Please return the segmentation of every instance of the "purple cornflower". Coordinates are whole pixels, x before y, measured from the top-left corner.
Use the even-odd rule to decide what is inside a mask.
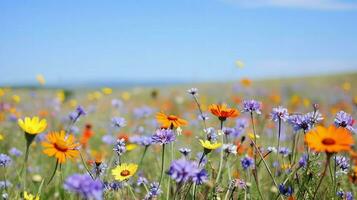
[[[222,132],[223,130],[223,132],[226,136],[230,136],[234,134],[235,130],[234,128],[227,127],[223,127]]]
[[[145,185],[148,184],[148,180],[143,176],[139,176],[137,180],[137,184],[136,182],[137,186]]]
[[[344,191],[340,190],[338,191],[337,191],[336,195],[341,199],[342,199],[344,195]]]
[[[196,88],[190,88],[192,89],[188,89],[187,92],[189,94],[193,96],[199,95],[198,94],[198,89]]]
[[[107,135],[102,136],[102,141],[107,144],[109,145],[113,145],[115,142],[116,141],[114,136],[113,136],[109,134],[105,134]]]
[[[336,156],[335,159],[336,164],[342,171],[346,171],[347,172],[350,166],[349,159],[343,156]]]
[[[190,154],[191,150],[192,149],[186,148],[181,148],[180,147],[179,152],[186,157]]]
[[[289,155],[290,153],[290,152],[289,148],[285,147],[280,147],[279,150],[279,154],[281,154],[285,157]]]
[[[254,165],[254,159],[246,155],[245,157],[241,158],[241,164],[244,170],[246,170],[250,167]]]
[[[212,142],[216,142],[218,138],[218,136],[214,128],[212,127],[210,127],[205,130],[206,134],[207,141],[208,140]]]
[[[254,112],[258,114],[261,114],[262,103],[258,101],[254,100],[244,100],[243,103],[243,108],[242,112],[248,112],[252,113]]]
[[[281,106],[280,106],[276,108],[273,108],[271,113],[270,116],[271,114],[271,119],[276,122],[280,120],[285,122],[286,121],[288,120],[289,114],[287,109]]]
[[[153,109],[147,106],[142,106],[144,107],[135,108],[133,111],[134,117],[137,119],[146,118],[150,116],[151,114],[152,116],[153,110]]]
[[[151,200],[153,199],[162,193],[162,189],[161,191],[159,183],[155,182],[154,182],[150,184],[149,192],[146,195],[144,199],[147,200]]]
[[[295,131],[304,130],[305,132],[312,128],[312,125],[309,118],[305,115],[290,115],[288,119],[288,123],[291,124],[294,130]]]
[[[123,182],[114,181],[112,182],[105,182],[104,185],[105,190],[108,190],[117,191],[122,188],[123,188]]]
[[[83,174],[75,174],[68,177],[67,178],[64,184],[64,188],[69,191],[75,193],[79,195],[84,199],[89,199],[102,200],[103,198],[103,184],[98,180],[93,180],[89,175]]]
[[[4,189],[7,188],[12,187],[12,183],[7,180],[5,181],[0,181],[0,189]]]
[[[267,147],[267,151],[270,152],[276,153],[277,151],[278,150],[274,147],[271,146]]]
[[[147,136],[143,136],[139,138],[137,142],[138,144],[143,146],[146,147],[150,146],[153,142],[152,138]]]
[[[285,185],[283,184],[279,184],[279,190],[280,194],[284,195],[284,196],[288,197],[292,196],[293,192],[293,188],[290,186]]]
[[[4,154],[0,154],[0,167],[4,167],[4,168],[10,165],[12,161],[10,157],[8,155]]]
[[[121,128],[126,126],[126,120],[124,118],[120,117],[113,117],[112,119],[112,123],[113,127]]]
[[[298,163],[299,163],[299,167],[306,167],[307,165],[307,161],[308,155],[307,154],[303,154],[300,159]]]
[[[225,153],[229,154],[233,154],[236,155],[237,153],[237,146],[232,144],[223,144],[222,149]]]
[[[180,158],[182,159],[172,161],[172,162],[168,171],[167,174],[178,183],[184,183],[190,180],[200,172],[200,171],[198,168],[196,163],[185,159],[184,158]]]
[[[114,146],[113,151],[115,151],[119,156],[126,152],[126,147],[125,140],[123,139],[118,139],[115,145]]]
[[[312,126],[322,121],[325,118],[323,118],[321,113],[317,110],[316,111],[310,112],[304,115],[309,119],[311,126]]]
[[[345,199],[348,200],[353,200],[354,198],[352,192],[346,192],[345,195]]]
[[[83,107],[79,105],[76,109],[76,110],[71,113],[70,113],[69,118],[73,124],[74,123],[80,118],[80,116],[84,115],[83,116],[87,114]]]
[[[192,177],[192,181],[196,183],[198,185],[200,185],[204,183],[208,180],[208,174],[206,170],[204,169],[202,169]]]
[[[161,144],[161,145],[170,143],[174,141],[175,141],[176,137],[174,132],[170,129],[159,129],[154,133],[152,137],[152,141],[155,143]]]
[[[123,104],[124,103],[120,100],[116,99],[112,99],[111,103],[114,108],[119,109]]]
[[[355,121],[354,120],[351,115],[343,111],[339,111],[336,115],[334,122],[336,127],[342,127],[347,129],[351,131],[351,132],[355,132],[355,128],[353,126]]]
[[[9,151],[9,153],[10,155],[18,157],[22,155],[23,154],[22,151],[21,151],[14,147],[12,147]]]
[[[203,120],[204,121],[209,119],[209,118],[208,114],[204,113],[203,113],[199,115],[198,118],[199,120]]]
[[[95,174],[96,179],[97,178],[101,176],[105,171],[108,167],[105,163],[99,162],[95,162],[91,165],[93,165],[92,174]]]
[[[249,126],[249,123],[247,119],[243,118],[239,118],[236,120],[236,124],[235,131],[231,134],[235,137],[237,137],[244,133],[245,129]]]

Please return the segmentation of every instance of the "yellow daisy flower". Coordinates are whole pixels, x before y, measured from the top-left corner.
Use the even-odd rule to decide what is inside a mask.
[[[40,121],[39,117],[36,116],[31,119],[30,117],[25,117],[25,119],[20,119],[18,120],[18,124],[20,127],[25,133],[34,135],[38,134],[42,132],[46,129],[47,125],[47,123],[46,119],[41,119]]]
[[[130,163],[121,163],[123,164],[119,165],[111,171],[113,176],[114,176],[115,180],[123,181],[128,179],[135,174],[138,168],[138,165]]]
[[[40,200],[39,196],[35,196],[31,194],[26,192],[25,190],[24,192],[24,200]]]
[[[220,147],[221,147],[222,144],[220,143],[211,143],[210,141],[206,140],[205,141],[201,140],[200,139],[201,146],[205,148],[203,149],[214,150]]]

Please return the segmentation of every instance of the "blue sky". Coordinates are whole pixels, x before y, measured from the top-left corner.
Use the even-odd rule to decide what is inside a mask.
[[[357,71],[357,1],[329,0],[182,0],[137,1],[127,0],[117,1],[73,0],[49,1],[45,0],[23,1],[0,1],[0,68],[2,75],[0,84],[29,83],[35,82],[36,74],[42,73],[50,84],[96,81],[133,81],[137,82],[156,81],[216,81],[233,80],[241,77],[264,78],[292,76],[349,71]],[[236,60],[241,60],[246,64],[242,70],[233,65]]]

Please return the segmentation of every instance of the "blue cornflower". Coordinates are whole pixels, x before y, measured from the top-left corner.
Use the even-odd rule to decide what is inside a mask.
[[[153,142],[152,137],[144,136],[140,137],[138,140],[138,144],[143,146],[146,147],[150,146]]]
[[[346,192],[345,195],[345,199],[348,200],[353,200],[354,198],[352,192]]]
[[[180,147],[179,152],[186,157],[190,154],[191,150],[192,149],[186,148],[181,148]]]
[[[276,108],[273,108],[271,114],[270,114],[273,121],[280,121],[278,120],[284,121],[284,122],[288,120],[289,114],[287,109],[281,106],[280,106]]]
[[[198,173],[194,174],[193,178],[192,176],[192,181],[196,183],[198,185],[200,185],[204,183],[208,180],[208,174],[206,170],[205,169],[201,169]]]
[[[183,158],[180,158],[182,159],[172,161],[172,162],[168,171],[167,174],[178,183],[184,183],[192,179],[196,174],[200,172],[200,171],[198,168],[196,163]]]
[[[279,154],[281,154],[285,157],[289,155],[290,153],[290,152],[289,148],[285,147],[280,147],[279,150]]]
[[[242,112],[248,112],[252,113],[254,112],[258,114],[261,114],[262,103],[258,101],[254,100],[244,100],[243,103],[243,108]]]
[[[147,106],[142,106],[144,107],[135,108],[133,111],[134,117],[137,119],[146,118],[153,114],[154,110],[151,108]]]
[[[102,141],[107,144],[109,145],[113,145],[114,144],[116,140],[115,137],[109,134],[105,134],[107,135],[102,136]]]
[[[223,129],[222,130],[225,135],[230,136],[234,134],[235,130],[234,128],[227,127],[223,127]]]
[[[139,176],[137,180],[137,184],[136,182],[137,186],[145,185],[148,184],[148,180],[143,176]]]
[[[147,200],[151,200],[153,199],[162,193],[162,189],[161,191],[159,183],[155,182],[154,182],[150,184],[149,192],[146,195],[144,199]]]
[[[307,161],[308,155],[307,154],[303,154],[300,159],[298,163],[299,163],[299,167],[306,167],[307,165]]]
[[[75,193],[79,195],[84,199],[89,199],[102,200],[103,198],[103,184],[98,180],[93,180],[89,175],[83,174],[75,174],[70,176],[66,179],[64,184],[64,188],[69,191]]]
[[[104,185],[105,190],[108,190],[117,191],[122,188],[123,188],[123,182],[114,181],[112,182],[105,182]]]
[[[196,88],[190,88],[192,89],[188,89],[187,92],[189,94],[193,96],[199,95],[198,94],[198,89]]]
[[[218,136],[214,128],[212,127],[208,127],[210,128],[205,129],[206,135],[207,140],[211,142],[216,142],[218,138]]]
[[[283,184],[279,184],[279,192],[283,195],[288,197],[292,196],[293,192],[293,188],[290,186],[288,186]]]
[[[247,155],[245,157],[241,158],[241,164],[244,170],[246,170],[250,167],[254,165],[254,159],[250,157]]]
[[[120,117],[113,117],[112,119],[112,123],[113,127],[121,128],[126,126],[126,120],[124,118]]]
[[[12,161],[10,157],[8,155],[4,154],[0,154],[0,167],[6,167],[10,165]]]
[[[305,115],[290,115],[288,119],[288,123],[293,126],[294,131],[304,130],[305,132],[312,128],[312,124],[311,123],[310,118]]]
[[[71,113],[70,113],[69,118],[73,124],[74,123],[80,118],[80,117],[85,115],[87,114],[83,107],[79,105],[76,109],[76,110]]]
[[[209,119],[209,117],[207,113],[203,113],[199,115],[198,118],[199,120],[203,120],[204,121]]]
[[[22,151],[21,151],[14,147],[12,147],[9,151],[9,153],[10,155],[18,157],[22,155],[23,154]]]
[[[118,139],[115,145],[114,146],[113,151],[114,151],[119,155],[121,155],[126,152],[126,147],[125,140],[123,139]]]
[[[120,100],[116,99],[112,99],[111,103],[114,108],[118,109],[123,106],[123,102]]]
[[[277,151],[278,150],[274,147],[271,146],[267,147],[267,151],[270,152],[276,153]]]
[[[336,156],[335,158],[336,164],[342,171],[346,171],[347,172],[350,166],[350,164],[349,159],[343,156]]]
[[[174,141],[175,141],[176,137],[174,131],[170,129],[158,129],[152,136],[152,141],[155,143],[161,144],[161,145],[170,143]]]
[[[339,111],[336,115],[334,122],[336,127],[342,127],[347,129],[351,131],[351,132],[355,132],[355,128],[353,127],[354,123],[354,121],[351,115],[343,111]]]

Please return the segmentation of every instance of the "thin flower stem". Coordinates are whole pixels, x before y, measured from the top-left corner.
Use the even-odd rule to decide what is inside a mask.
[[[170,190],[170,185],[171,181],[172,180],[168,179],[168,183],[167,190],[166,200],[169,200]],[[174,142],[172,142],[171,145],[171,163],[173,161],[174,157]]]
[[[314,193],[313,200],[316,198],[316,195],[320,187],[324,177],[325,177],[327,169],[327,166],[328,168],[330,162],[331,154],[327,153],[327,156],[325,166],[323,172],[322,172],[320,180],[316,188]]]
[[[220,153],[220,159],[218,172],[217,177],[215,181],[215,185],[217,185],[220,178],[222,169],[223,161],[223,154],[224,156],[223,148]],[[223,122],[225,121],[221,120],[221,131],[223,127]],[[221,140],[221,141],[223,145],[224,135],[222,135]]]
[[[162,159],[161,168],[161,172],[159,181],[159,185],[160,187],[163,178],[163,174],[165,165],[165,144],[163,144],[162,147],[162,157],[161,161]]]
[[[135,200],[137,199],[134,192],[133,191],[130,185],[128,187],[131,194],[134,199]]]
[[[86,170],[89,174],[94,181],[95,179],[88,168],[85,162],[80,150],[78,150],[81,158],[82,163]]]
[[[145,146],[145,148],[142,155],[139,163],[138,170],[141,168],[143,161],[144,158],[146,154],[148,147],[149,146]]]
[[[194,94],[193,97],[197,105],[197,106],[202,118],[204,126],[205,131],[207,128],[204,116],[203,117],[203,113],[199,102],[196,96]]]
[[[7,180],[6,175],[6,170],[5,166],[3,166],[4,168],[4,174],[3,172],[4,180],[4,188],[7,193],[7,187],[6,178]]]
[[[277,156],[277,160],[279,163],[279,157],[280,143],[281,129],[281,119],[279,116],[278,125],[278,136],[277,151],[278,151]]]
[[[48,182],[46,183],[49,184],[50,184],[50,183],[53,179],[56,173],[58,166],[59,162],[57,158],[56,161],[56,162],[54,170]]]

